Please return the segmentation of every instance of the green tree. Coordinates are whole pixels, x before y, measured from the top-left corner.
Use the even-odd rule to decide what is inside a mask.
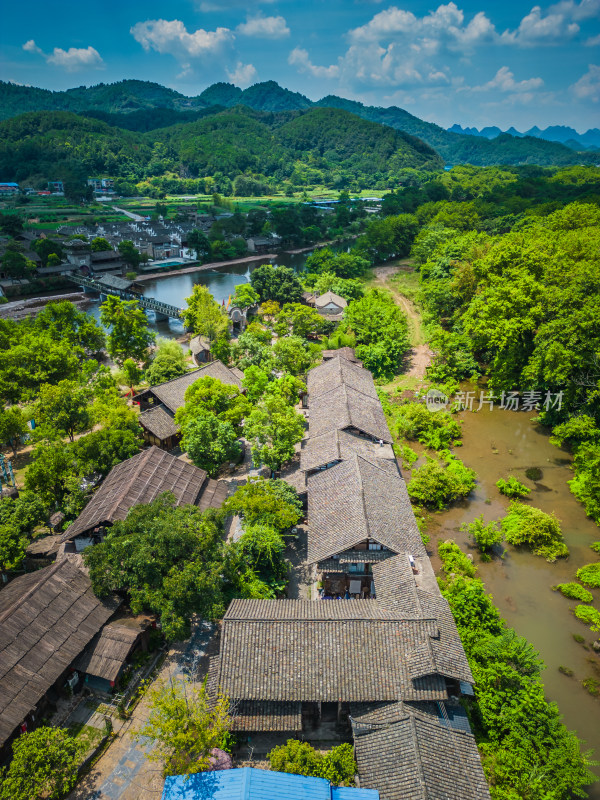
[[[39,255],[43,266],[51,265],[49,259],[52,255],[58,258],[57,264],[60,264],[64,256],[64,251],[60,242],[46,237],[37,239],[32,243],[31,248],[33,250]]]
[[[83,754],[82,742],[69,735],[65,728],[41,727],[31,732],[19,736],[12,745],[13,755],[10,765],[3,770],[0,793],[1,800],[61,800],[74,786],[77,779],[79,762]]]
[[[14,237],[23,231],[23,223],[22,219],[18,214],[10,213],[2,213],[0,216],[0,232],[4,235]]]
[[[25,474],[25,486],[27,490],[37,493],[48,506],[61,503],[67,491],[68,480],[77,472],[77,466],[69,446],[61,441],[56,442],[41,442],[33,449],[32,460]]]
[[[124,592],[134,613],[149,611],[159,615],[163,632],[169,640],[183,639],[189,636],[191,617],[196,614],[203,619],[217,620],[223,613],[222,585],[221,576],[223,550],[222,527],[216,520],[216,514],[210,510],[203,513],[195,506],[175,506],[173,496],[167,493],[147,505],[137,505],[130,510],[125,520],[115,522],[102,543],[86,549],[84,556],[95,593],[101,597],[117,592]]]
[[[176,420],[185,432],[186,425],[192,422],[199,413],[212,413],[221,421],[231,423],[239,435],[241,420],[252,410],[249,401],[241,392],[237,386],[224,383],[209,375],[194,382],[187,390],[185,396],[185,405],[176,412]]]
[[[553,514],[548,514],[535,507],[529,506],[516,501],[511,501],[507,515],[501,521],[501,527],[508,543],[514,546],[524,546],[530,548],[534,554],[539,555],[550,561],[554,561],[558,558],[568,556],[568,550],[563,538],[559,522]]]
[[[135,270],[139,266],[141,259],[141,253],[136,249],[131,240],[121,240],[117,246],[118,250],[126,264]]]
[[[14,457],[16,458],[19,444],[22,436],[29,432],[26,417],[22,409],[14,405],[13,407],[5,408],[0,411],[0,441],[8,445],[12,448]]]
[[[330,751],[323,755],[316,750],[308,743],[293,739],[289,739],[284,745],[277,746],[270,751],[268,755],[271,769],[275,771],[324,778],[337,786],[350,786],[354,785],[357,766],[354,758],[352,745],[347,743],[333,747]]]
[[[219,338],[228,338],[229,319],[223,308],[214,299],[208,288],[200,284],[196,284],[190,297],[186,298],[187,308],[181,313],[185,327],[196,335],[200,335],[206,337],[210,343]]]
[[[142,371],[134,360],[128,357],[123,363],[121,374],[122,379],[129,389],[133,395],[135,385],[138,384],[142,376]]]
[[[198,410],[186,423],[183,431],[182,446],[196,466],[206,471],[212,477],[216,476],[221,466],[226,462],[237,462],[241,454],[241,446],[238,440],[235,427],[229,422],[218,419],[213,413]]]
[[[272,349],[275,368],[279,370],[295,376],[305,373],[317,360],[319,349],[318,345],[309,346],[305,340],[297,336],[287,336],[277,339]]]
[[[246,395],[249,401],[254,403],[262,397],[271,377],[262,369],[255,365],[250,365],[244,373],[244,377],[242,380],[242,386],[246,391]]]
[[[45,385],[41,387],[39,399],[37,406],[37,416],[42,433],[45,438],[53,438],[57,435],[61,436],[68,435],[71,443],[74,439],[75,434],[90,428],[92,419],[91,414],[89,390],[74,381],[66,380],[54,385]]]
[[[91,242],[91,252],[101,252],[105,251],[112,250],[112,248],[109,242],[106,238],[102,237],[95,237]],[[131,265],[135,267],[135,264]],[[122,252],[121,250],[118,251]]]
[[[149,692],[149,711],[147,719],[135,736],[150,739],[154,745],[148,757],[163,764],[163,776],[196,774],[210,769],[211,751],[216,748],[223,749],[227,744],[231,720],[229,716],[229,701],[221,695],[214,702],[208,696],[204,685],[196,686],[186,680],[161,682]]]
[[[302,504],[295,490],[283,480],[269,480],[261,479],[251,479],[245,484],[237,488],[236,493],[226,500],[223,508],[229,515],[239,515],[243,517],[245,527],[257,525],[267,526],[281,532],[290,528],[298,523],[302,516]]]
[[[277,316],[275,325],[275,329],[279,336],[284,336],[290,334],[304,338],[315,337],[319,334],[329,332],[333,329],[333,323],[324,319],[315,309],[300,303],[286,303]]]
[[[284,266],[273,266],[269,264],[264,264],[253,270],[251,274],[251,285],[259,295],[261,303],[268,301],[274,301],[283,305],[287,303],[296,303],[301,301],[303,293],[303,288],[296,274],[290,269]]]
[[[245,438],[252,443],[252,453],[255,464],[264,463],[274,471],[279,470],[284,463],[293,457],[295,450],[295,445],[302,439],[305,429],[304,417],[288,404],[280,395],[266,395],[257,405],[245,422],[244,431]]]
[[[475,472],[467,467],[457,458],[451,456],[446,459],[445,465],[432,458],[428,458],[427,462],[412,472],[412,476],[407,488],[410,498],[421,504],[440,509],[457,499],[468,496],[475,486]]]
[[[97,353],[104,347],[105,341],[104,332],[99,324],[88,314],[78,310],[73,303],[66,301],[47,303],[44,308],[36,317],[34,323],[34,330],[46,333],[57,343],[66,342],[74,347],[81,348],[84,354],[89,355]]]
[[[483,520],[482,514],[470,523],[463,523],[460,529],[472,536],[479,550],[483,554],[488,554],[492,548],[503,541],[503,533],[499,528],[497,522],[491,522],[486,525]]]
[[[146,378],[151,385],[155,385],[167,381],[185,374],[188,370],[184,353],[181,347],[177,341],[170,339],[159,339],[157,348],[154,354],[150,365],[146,372]]]
[[[10,241],[6,246],[3,254],[0,259],[3,271],[7,277],[22,280],[30,276],[35,270],[35,263],[29,259],[23,254],[21,245],[16,242]]]
[[[148,356],[148,349],[155,339],[155,335],[149,330],[146,316],[136,300],[126,301],[110,294],[101,306],[101,321],[104,326],[110,328],[107,343],[108,352],[115,362],[122,365],[127,358],[132,358],[138,362],[145,362]]]
[[[187,246],[195,251],[197,260],[204,262],[211,256],[211,245],[209,240],[203,232],[197,229],[193,229],[187,236]]]
[[[245,283],[239,283],[236,287],[234,296],[232,302],[234,306],[238,306],[242,308],[247,308],[255,305],[259,303],[260,298],[258,294],[251,284]]]

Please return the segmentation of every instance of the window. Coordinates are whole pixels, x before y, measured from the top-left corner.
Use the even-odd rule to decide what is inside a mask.
[[[377,542],[370,540],[369,539],[368,545],[368,549],[371,550],[379,551],[383,549],[381,544]]]
[[[357,563],[350,563],[349,566],[349,572],[352,573],[356,573],[360,571],[361,571],[360,567],[362,566]]]

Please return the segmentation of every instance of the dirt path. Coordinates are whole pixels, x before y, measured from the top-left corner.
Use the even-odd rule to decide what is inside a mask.
[[[433,354],[426,343],[420,313],[413,303],[398,291],[390,281],[391,277],[399,272],[410,268],[408,260],[392,265],[376,267],[374,271],[375,278],[374,285],[387,289],[392,295],[396,304],[400,306],[408,318],[410,337],[412,348],[409,363],[403,377],[415,378],[422,380],[431,361]]]

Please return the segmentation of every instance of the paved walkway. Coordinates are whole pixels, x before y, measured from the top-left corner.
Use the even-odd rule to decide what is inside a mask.
[[[68,800],[160,800],[164,784],[160,762],[148,760],[148,754],[152,748],[152,743],[146,739],[135,739],[134,734],[142,727],[148,716],[147,694],[137,705],[131,718],[121,723],[118,719],[114,719],[116,738],[89,773],[68,796]],[[192,636],[188,641],[170,651],[165,662],[152,686],[159,680],[180,680],[185,677],[198,684],[205,676],[208,664],[207,652],[216,629],[211,624],[202,622],[195,626]]]

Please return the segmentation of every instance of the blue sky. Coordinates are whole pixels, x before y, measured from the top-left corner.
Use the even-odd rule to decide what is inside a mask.
[[[409,1],[393,5],[383,0],[172,0],[168,3],[155,0],[59,0],[52,2],[31,1],[4,4],[0,48],[0,76],[5,80],[54,89],[134,78],[156,81],[193,97],[213,82],[225,80],[243,87],[269,78],[314,100],[331,93],[377,105],[398,105],[420,117],[447,126],[455,122],[465,125],[527,128],[533,125],[568,124],[580,130],[600,126],[600,0],[562,0],[550,5],[535,6],[513,0],[482,3],[469,0],[430,5]]]

